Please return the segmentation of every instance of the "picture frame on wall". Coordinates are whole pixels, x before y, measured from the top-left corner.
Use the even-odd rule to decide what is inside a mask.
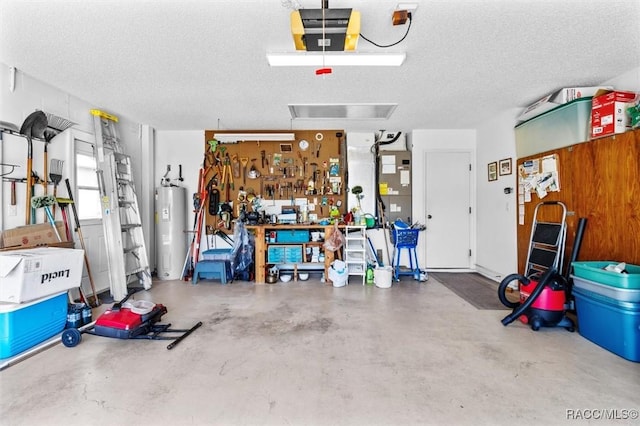
[[[511,175],[512,173],[512,159],[510,158],[506,158],[508,159],[503,159],[499,161],[499,175],[502,176],[507,175]]]
[[[498,163],[496,162],[492,162],[488,164],[488,181],[496,181],[498,178]]]

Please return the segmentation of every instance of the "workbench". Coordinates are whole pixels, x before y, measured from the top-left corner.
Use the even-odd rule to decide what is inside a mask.
[[[295,280],[298,272],[306,272],[310,271],[323,272],[328,280],[328,270],[336,256],[341,257],[341,249],[336,252],[325,250],[322,246],[334,231],[336,225],[304,224],[289,225],[277,224],[275,225],[249,225],[245,227],[255,235],[255,284],[264,284],[267,269],[275,265],[284,270],[292,270]],[[277,235],[288,234],[284,230],[297,237],[305,233],[300,231],[324,233],[324,238],[319,241],[312,241],[310,237],[306,240],[301,239],[296,241],[286,242],[275,240],[271,237],[274,231]],[[270,261],[268,257],[270,247],[272,255],[274,250],[281,248],[291,248],[295,250],[301,249],[302,256],[283,258],[277,261]],[[319,247],[324,254],[324,260],[315,262],[308,261],[307,248]],[[344,233],[344,226],[340,225],[339,229]]]

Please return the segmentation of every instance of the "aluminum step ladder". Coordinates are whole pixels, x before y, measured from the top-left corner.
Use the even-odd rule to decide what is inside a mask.
[[[118,137],[116,126],[118,117],[99,110],[90,110],[93,116],[96,141],[97,171],[101,200],[102,220],[105,237],[106,251],[108,262],[111,295],[116,300],[121,300],[127,297],[129,284],[141,284],[147,290],[151,288],[152,280],[144,238],[141,217],[134,182],[130,156],[126,155]]]
[[[562,273],[564,260],[564,252],[567,228],[566,222],[567,210],[566,205],[559,201],[540,202],[534,209],[528,255],[525,264],[525,275],[529,277],[536,274],[541,275],[549,269],[554,268],[560,273]],[[555,209],[555,216],[558,221],[554,222],[548,219],[545,221],[541,221],[537,218],[542,210],[551,210],[548,215]]]

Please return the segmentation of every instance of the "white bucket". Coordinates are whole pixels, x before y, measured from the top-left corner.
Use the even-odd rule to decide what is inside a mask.
[[[389,266],[378,267],[375,268],[374,275],[374,282],[376,287],[383,288],[390,288],[392,284],[393,267]]]

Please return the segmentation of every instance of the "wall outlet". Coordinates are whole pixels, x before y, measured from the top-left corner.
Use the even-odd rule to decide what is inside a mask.
[[[8,216],[17,216],[17,205],[10,205],[9,207]]]

